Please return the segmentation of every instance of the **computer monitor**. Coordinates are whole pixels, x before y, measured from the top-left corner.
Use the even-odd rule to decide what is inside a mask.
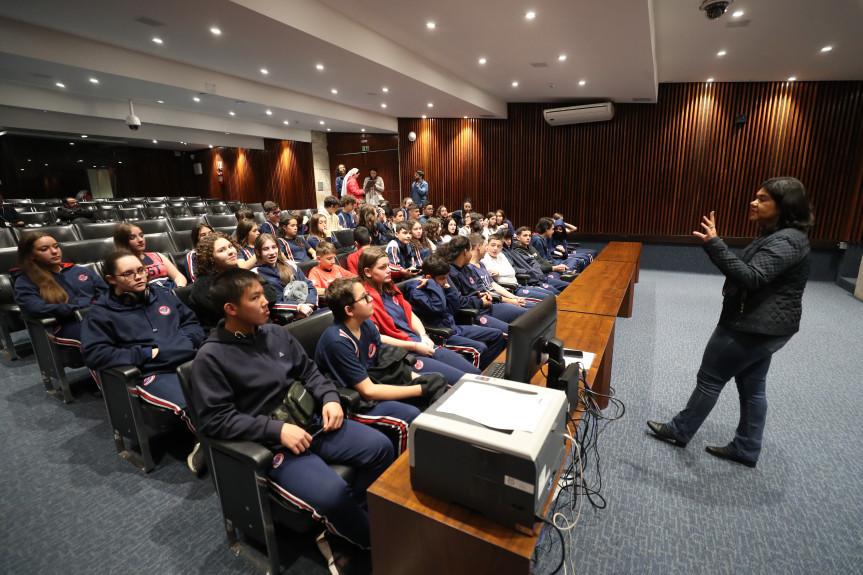
[[[557,375],[563,363],[563,342],[555,337],[557,316],[556,297],[547,297],[509,324],[505,372],[505,379],[524,383],[528,383],[542,365],[548,362],[550,370],[549,375]]]

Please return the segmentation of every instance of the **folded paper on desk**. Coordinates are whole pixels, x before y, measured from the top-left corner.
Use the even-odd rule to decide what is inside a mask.
[[[567,367],[576,362],[580,362],[585,370],[589,370],[596,356],[596,353],[584,352],[576,352],[576,350],[564,349],[564,362],[566,367]],[[581,358],[574,354],[581,353]]]

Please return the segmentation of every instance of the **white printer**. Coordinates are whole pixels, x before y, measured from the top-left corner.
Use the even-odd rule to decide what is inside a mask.
[[[411,484],[413,488],[443,501],[457,503],[480,513],[489,519],[525,533],[534,534],[534,520],[542,513],[557,472],[564,460],[567,400],[563,391],[476,375],[466,375],[432,406],[410,424],[408,441]]]

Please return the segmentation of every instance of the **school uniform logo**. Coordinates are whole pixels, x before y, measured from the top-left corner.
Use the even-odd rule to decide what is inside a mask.
[[[468,278],[470,283],[473,284],[475,283],[473,277],[470,277]]]
[[[369,344],[368,355],[369,358],[373,358],[376,353],[376,345],[373,343]]]
[[[423,364],[422,360],[417,360],[414,366],[414,367],[416,370],[420,370],[422,369],[424,364]]]
[[[487,323],[487,318],[485,317],[480,317],[479,320],[480,323],[484,325],[485,324]]]
[[[88,275],[83,273],[78,276],[78,280],[83,282],[88,280]]]
[[[523,289],[522,292],[525,295],[529,294],[529,291],[527,289]]]
[[[146,386],[153,382],[154,381],[156,376],[154,375],[150,375],[143,380],[143,385]]]
[[[273,468],[276,468],[280,466],[284,459],[284,455],[280,453],[273,458],[273,460],[272,464]]]
[[[164,315],[168,315],[172,312],[168,306],[161,306],[158,310],[160,314]]]

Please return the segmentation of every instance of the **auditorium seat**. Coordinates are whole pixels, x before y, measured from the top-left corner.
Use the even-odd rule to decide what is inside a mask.
[[[104,238],[88,239],[75,242],[70,242],[62,245],[63,259],[81,265],[92,263],[100,263],[110,254],[115,251],[113,239],[109,237]],[[92,225],[102,225],[100,224],[89,224]]]
[[[122,207],[117,209],[117,213],[122,221],[133,222],[139,221],[144,219],[143,213],[141,207]]]
[[[167,209],[170,218],[188,217],[192,215],[190,208],[184,204],[169,204]]]
[[[150,206],[143,208],[143,212],[145,216],[149,219],[153,219],[166,218],[169,216],[168,208],[163,206]]]
[[[134,222],[134,225],[140,228],[148,238],[151,233],[166,233],[172,231],[172,229],[167,219],[149,219]]]
[[[192,229],[199,223],[205,221],[203,217],[197,216],[188,216],[186,217],[173,217],[168,219],[169,223],[174,231],[187,231]]]
[[[85,240],[101,238],[112,238],[114,231],[118,224],[117,222],[100,222],[96,223],[91,223],[73,224],[72,227],[76,228],[81,239]]]
[[[246,202],[245,207],[252,210],[253,212],[258,213],[263,213],[264,211],[263,207],[261,203],[247,203]]]
[[[211,215],[203,216],[208,225],[213,226],[220,227],[231,226],[235,229],[236,228],[237,220],[235,216],[226,214],[219,215]]]

